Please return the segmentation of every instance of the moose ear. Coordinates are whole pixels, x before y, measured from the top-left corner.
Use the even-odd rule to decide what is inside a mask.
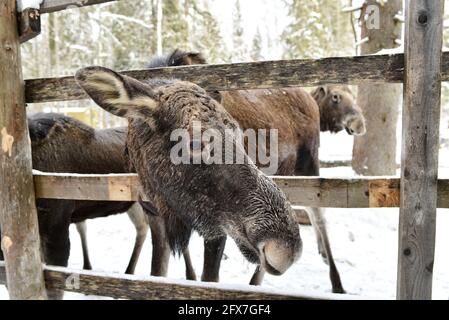
[[[313,92],[312,90],[312,95],[314,99],[318,102],[325,98],[327,96],[328,92],[328,88],[325,86],[318,86]]]
[[[188,52],[184,58],[185,62],[188,62],[189,65],[195,65],[202,64],[206,64],[206,60],[205,59],[201,53],[193,52]]]
[[[97,104],[105,110],[117,116],[123,117],[147,119],[152,116],[158,104],[153,90],[147,85],[137,80],[130,77],[121,75],[114,71],[106,68],[93,66],[78,70],[75,76],[76,81]]]
[[[176,49],[172,54],[169,60],[170,61],[170,65],[174,66],[191,65],[206,64],[206,61],[202,54],[197,52],[184,52],[178,49]]]
[[[324,98],[328,93],[327,87],[323,86],[319,86],[321,87],[318,87],[317,91],[320,98]]]

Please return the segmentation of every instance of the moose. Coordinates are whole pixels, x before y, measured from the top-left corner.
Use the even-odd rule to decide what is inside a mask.
[[[299,88],[292,88],[265,90],[254,90],[223,92],[208,92],[210,96],[219,101],[223,102],[225,108],[238,123],[240,127],[245,129],[274,128],[279,130],[280,165],[276,175],[319,175],[319,165],[318,152],[320,131],[338,132],[345,129],[349,135],[363,135],[365,131],[365,120],[359,107],[355,104],[351,90],[346,86],[331,85],[318,87],[310,94]],[[319,252],[329,266],[333,292],[338,293],[344,292],[336,265],[333,259],[322,210],[315,208],[307,209],[317,236]],[[205,281],[218,281],[220,262],[225,245],[226,237],[212,240],[205,241],[205,251],[203,273],[201,279]],[[200,53],[192,52],[186,52],[176,49],[171,54],[155,58],[148,64],[148,68],[197,64],[205,64],[206,60]],[[170,246],[166,243],[157,243],[158,249],[152,260],[152,275],[166,276],[167,272]],[[152,234],[159,232],[164,232],[168,222],[152,218]],[[260,284],[263,277],[263,270],[259,267],[252,279],[250,284]],[[187,249],[184,256],[189,258]],[[189,265],[188,270],[193,270],[193,266]],[[167,237],[165,233],[160,239]]]
[[[290,88],[263,90],[249,90],[222,92],[209,92],[210,96],[221,102],[230,115],[236,120],[241,129],[278,129],[279,164],[276,175],[290,175],[319,176],[319,161],[318,152],[320,131],[328,131],[335,133],[344,130],[351,135],[363,135],[366,131],[364,118],[360,108],[356,105],[351,91],[348,86],[329,85],[317,87],[311,94],[300,88]],[[343,293],[344,291],[337,268],[334,262],[327,233],[325,220],[322,209],[312,208],[307,210],[317,236],[319,252],[329,266],[333,293]],[[218,281],[219,266],[226,239],[222,238],[211,242],[205,242],[205,254],[202,281]],[[156,67],[199,64],[205,64],[206,60],[201,53],[191,52],[185,52],[177,49],[167,56],[154,58],[147,67],[151,68]],[[263,268],[258,268],[251,280],[251,284],[260,284],[263,278]],[[166,265],[169,261],[158,261]],[[252,159],[257,163],[257,159]]]
[[[97,104],[110,113],[128,119],[127,147],[131,164],[136,170],[145,195],[150,201],[143,206],[147,214],[164,218],[168,242],[172,251],[180,253],[187,248],[191,233],[195,230],[208,241],[212,241],[229,236],[233,238],[241,252],[248,261],[259,265],[270,274],[277,275],[283,274],[301,255],[302,245],[298,226],[293,219],[291,206],[283,193],[270,178],[261,173],[244,151],[244,147],[238,139],[233,140],[232,149],[243,157],[244,163],[223,164],[219,163],[175,164],[172,160],[171,153],[173,145],[171,134],[174,130],[183,129],[189,137],[182,152],[192,160],[203,154],[202,149],[209,147],[205,142],[192,139],[191,134],[196,121],[201,123],[205,129],[215,130],[225,136],[231,131],[237,129],[238,125],[220,103],[210,97],[204,89],[192,83],[173,79],[153,79],[143,82],[102,67],[88,67],[79,70],[75,76],[76,81]],[[154,247],[152,255],[158,255],[159,247]]]

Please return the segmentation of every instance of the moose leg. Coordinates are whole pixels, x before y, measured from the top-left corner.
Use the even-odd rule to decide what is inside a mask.
[[[60,266],[67,267],[70,253],[69,225],[65,225],[58,228],[53,228],[54,231],[48,234],[42,235],[42,242],[44,258],[45,263],[48,265]],[[49,299],[54,300],[61,300],[64,295],[64,290],[54,289],[56,290],[47,290],[47,294]]]
[[[3,252],[1,248],[1,244],[0,247],[0,261],[4,261],[4,257]],[[1,230],[1,226],[0,228],[0,242],[2,238]]]
[[[201,278],[202,281],[207,282],[219,282],[219,271],[222,258],[226,242],[226,236],[211,240],[204,241],[204,257],[203,272]]]
[[[310,217],[311,222],[317,235],[317,239],[320,252],[327,260],[329,266],[330,278],[332,286],[332,293],[345,293],[341,281],[340,276],[334,261],[328,237],[326,229],[326,222],[323,214],[323,210],[318,208],[311,208],[311,210],[308,210]]]
[[[170,257],[170,249],[165,226],[165,222],[162,216],[158,216],[151,214],[147,214],[151,231],[152,243],[153,249],[152,256],[151,271],[151,275],[156,276],[161,276],[165,277],[167,276]]]
[[[92,268],[89,256],[87,240],[87,228],[86,221],[81,221],[83,222],[76,223],[76,227],[81,239],[82,248],[83,256],[83,269],[88,270],[92,270]]]
[[[186,272],[186,279],[189,280],[196,280],[196,274],[194,269],[192,263],[189,250],[188,247],[183,250],[183,257],[185,262]]]
[[[131,221],[136,229],[136,236],[135,243],[131,257],[129,263],[125,272],[127,274],[134,274],[137,263],[142,249],[148,233],[149,226],[149,222],[147,216],[143,211],[140,205],[134,204],[128,211],[127,213]]]
[[[265,269],[264,269],[259,265],[258,265],[250,281],[250,285],[253,285],[257,286],[261,285],[263,281],[265,273]]]

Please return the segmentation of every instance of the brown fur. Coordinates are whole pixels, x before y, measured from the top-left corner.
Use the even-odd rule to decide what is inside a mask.
[[[159,215],[166,218],[170,228],[179,224],[177,231],[186,230],[173,239],[172,248],[178,251],[186,248],[191,228],[197,231],[207,240],[217,239],[227,234],[233,238],[241,251],[250,262],[262,264],[267,271],[273,274],[281,274],[300,256],[301,244],[298,229],[293,220],[290,206],[284,195],[275,184],[256,168],[244,153],[245,164],[174,164],[170,156],[173,145],[170,138],[175,129],[184,129],[191,134],[193,121],[200,121],[204,128],[217,130],[224,136],[225,130],[238,128],[237,124],[221,105],[214,100],[201,88],[191,83],[175,80],[156,80],[143,83],[102,67],[90,67],[78,71],[75,77],[82,88],[105,110],[119,116],[125,116],[129,119],[128,138],[127,143],[131,162],[136,169],[145,193],[151,200]],[[189,157],[195,157],[195,146],[189,143]],[[234,141],[234,150],[241,150],[240,142]]]
[[[72,118],[57,114],[39,114],[33,115],[28,119],[32,150],[33,169],[46,172],[89,173],[103,174],[127,172],[127,162],[124,151],[127,128],[96,130]],[[75,223],[90,219],[125,212],[134,202],[83,201],[38,199],[37,204],[40,231],[44,254],[44,261],[49,264],[67,266],[70,247],[68,227],[71,223]]]
[[[320,86],[311,94],[300,88],[219,92],[208,92],[215,99],[222,102],[225,108],[238,123],[242,129],[278,129],[279,147],[279,166],[277,174],[282,175],[319,175],[319,160],[318,155],[320,130],[325,131],[337,132],[344,129],[350,134],[364,134],[365,130],[364,119],[360,109],[355,105],[352,93],[347,86]],[[324,217],[321,210],[314,208],[309,211],[317,236],[319,250],[330,267],[331,280],[334,292],[339,293],[344,292],[337,269],[333,260],[327,235]],[[218,281],[219,261],[221,254],[225,243],[225,237],[221,241],[211,242],[205,242],[206,249],[204,267],[202,279],[206,281]],[[197,53],[192,53],[175,50],[173,54],[178,56],[178,64],[171,63],[174,59],[168,60],[158,65],[153,62],[151,66],[156,67],[191,64],[187,56],[202,57],[197,63],[205,63],[204,57]],[[263,277],[263,270],[259,268],[251,282],[255,284],[259,284]]]
[[[319,113],[318,106],[308,93],[301,89],[288,88],[280,90],[275,89],[240,91],[221,92],[224,106],[243,129],[277,129],[279,142],[279,169],[277,175],[313,175],[317,173],[318,169],[319,125]],[[313,157],[298,161],[301,156],[300,150],[308,150]]]
[[[360,107],[356,105],[353,94],[349,87],[345,85],[329,85],[316,88],[311,94],[319,106],[320,112],[320,123],[321,131],[328,131],[335,133],[345,129],[349,135],[363,135],[366,131],[364,118]]]

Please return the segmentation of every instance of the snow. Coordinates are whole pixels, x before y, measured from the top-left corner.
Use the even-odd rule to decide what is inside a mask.
[[[394,299],[396,282],[397,238],[398,209],[328,209],[327,214],[329,232],[336,261],[346,291],[355,298],[360,297],[383,299]],[[134,232],[133,227],[126,214],[89,221],[88,225],[92,263],[96,270],[110,272],[121,272],[125,270],[134,240]],[[283,275],[279,277],[267,275],[263,287],[268,290],[279,290],[299,294],[330,297],[330,284],[327,267],[318,254],[312,227],[301,227],[301,233],[304,243],[304,250],[301,259]],[[446,247],[449,237],[443,228],[449,224],[449,216],[447,210],[439,210],[437,222],[437,234],[436,257],[434,269],[434,299],[448,299],[449,293],[449,257]],[[241,288],[242,284],[248,283],[253,271],[254,267],[245,261],[233,242],[228,240],[225,251],[226,258],[222,261],[221,282],[229,286]],[[83,264],[79,238],[73,225],[71,231],[72,252],[69,264],[70,268],[81,268]],[[151,248],[151,239],[147,239],[135,273],[141,276],[147,276],[150,270]],[[194,265],[198,274],[201,272],[203,246],[201,237],[194,235],[190,247]],[[169,270],[169,279],[184,280],[184,264],[181,258],[172,258]],[[86,299],[82,294],[66,293],[65,299]],[[0,288],[0,297],[5,298],[6,292]]]
[[[17,3],[17,11],[20,12],[28,8],[39,9],[40,9],[40,4],[44,1],[42,0],[18,0]]]

